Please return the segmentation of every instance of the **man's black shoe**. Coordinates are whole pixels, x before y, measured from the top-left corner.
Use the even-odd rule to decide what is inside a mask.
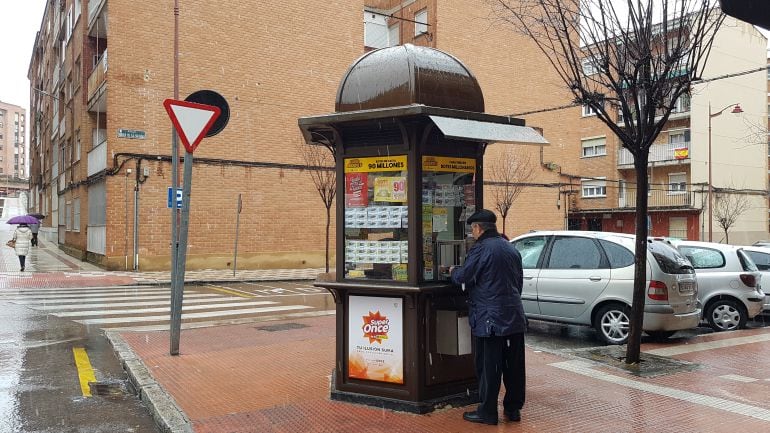
[[[511,411],[505,411],[505,414],[509,421],[518,422],[521,420],[520,410],[516,409],[515,409]]]
[[[465,412],[463,415],[463,419],[470,422],[491,425],[496,425],[498,424],[497,420],[488,420],[481,417],[475,410],[471,412]]]

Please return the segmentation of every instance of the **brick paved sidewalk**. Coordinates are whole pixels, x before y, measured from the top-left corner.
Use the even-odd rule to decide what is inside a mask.
[[[273,332],[259,329],[261,324],[238,325],[182,331],[181,356],[168,356],[169,337],[167,332],[124,332],[111,334],[117,348],[133,367],[145,365],[151,377],[141,379],[149,393],[166,390],[184,414],[176,417],[176,431],[184,431],[185,424],[198,432],[477,432],[497,431],[526,432],[697,432],[766,431],[770,428],[770,376],[765,367],[770,351],[770,328],[709,335],[661,344],[643,345],[644,350],[697,364],[676,372],[647,378],[567,353],[548,353],[527,347],[527,400],[520,423],[501,422],[497,427],[470,424],[462,420],[462,412],[470,408],[450,408],[424,415],[414,415],[329,400],[329,382],[334,363],[335,338],[333,317],[317,317],[292,321],[305,327]]]

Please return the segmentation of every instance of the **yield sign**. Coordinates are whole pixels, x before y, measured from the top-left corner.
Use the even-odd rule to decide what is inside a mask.
[[[219,107],[178,100],[166,99],[163,104],[185,148],[189,153],[193,153],[199,143],[219,116],[221,112]]]

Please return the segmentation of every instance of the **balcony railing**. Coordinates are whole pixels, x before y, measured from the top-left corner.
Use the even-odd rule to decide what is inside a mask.
[[[668,162],[672,163],[679,162],[689,162],[690,158],[689,150],[690,148],[690,142],[658,144],[650,146],[648,163],[663,163]],[[627,149],[621,148],[618,154],[618,166],[633,166],[634,162],[634,157]]]
[[[60,66],[57,62],[54,68],[52,76],[52,88],[54,91],[57,87],[60,79]]]
[[[107,141],[103,140],[90,151],[88,153],[88,160],[87,175],[91,176],[107,168]]]
[[[651,190],[648,194],[648,208],[693,208],[700,207],[702,198],[696,197],[703,194],[699,191],[678,191],[656,190]],[[621,192],[618,205],[619,208],[636,208],[636,203],[637,191],[634,187]]]
[[[100,11],[102,7],[106,0],[90,0],[88,3],[88,19],[89,25],[91,25]]]
[[[102,84],[105,80],[107,75],[108,64],[107,55],[107,51],[105,50],[91,74],[88,79],[88,96],[89,102],[94,97]]]

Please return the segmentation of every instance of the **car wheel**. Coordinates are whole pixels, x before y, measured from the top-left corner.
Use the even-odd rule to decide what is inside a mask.
[[[747,314],[744,307],[735,301],[728,299],[722,299],[715,301],[708,306],[706,313],[706,319],[711,328],[717,331],[725,331],[745,328],[747,320]]]
[[[610,304],[602,307],[598,312],[596,316],[594,326],[600,337],[605,343],[618,345],[626,343],[630,332],[630,310],[626,305],[618,304]]]
[[[667,339],[672,336],[677,332],[675,331],[645,331],[653,340],[658,341],[662,341]]]

